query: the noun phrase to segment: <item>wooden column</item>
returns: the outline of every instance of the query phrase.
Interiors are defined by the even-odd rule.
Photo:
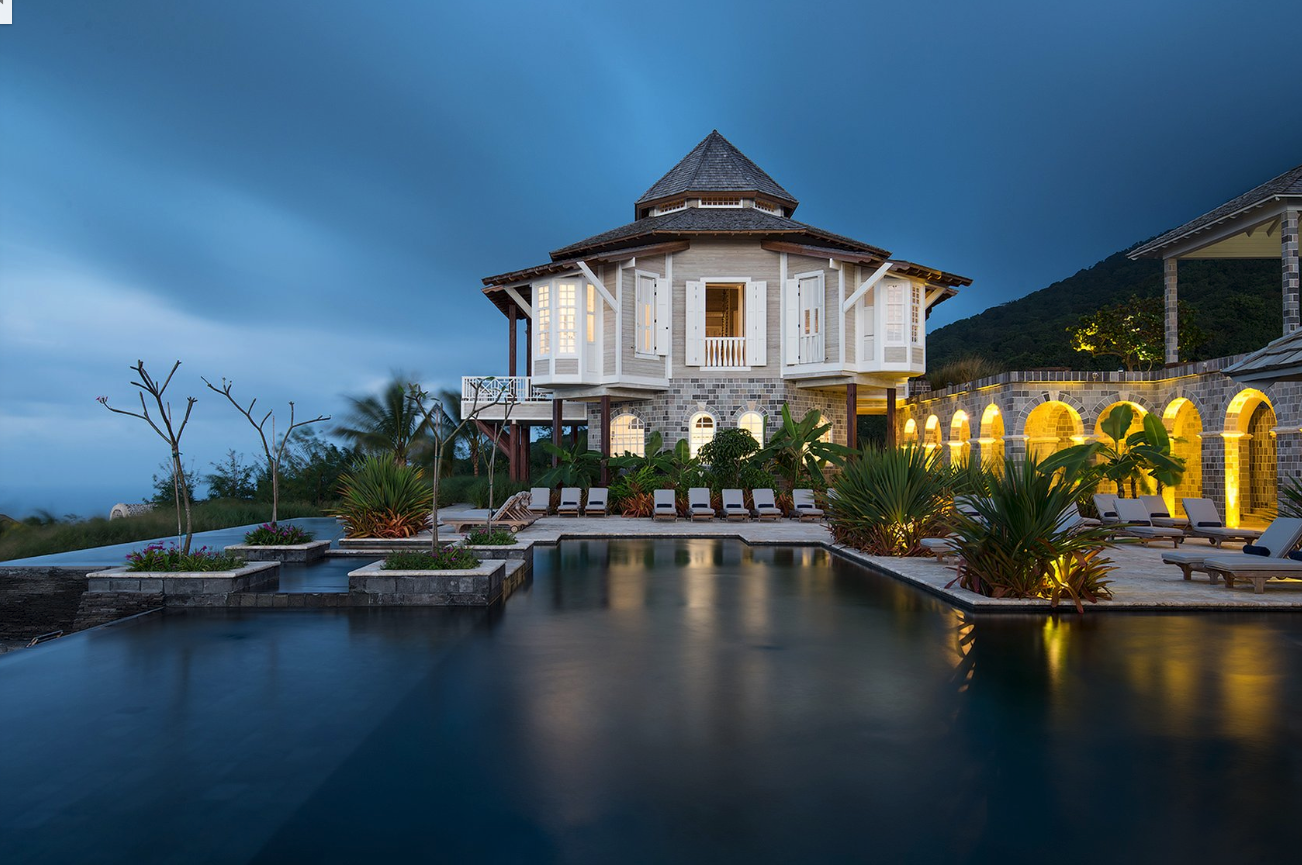
[[[608,486],[610,481],[609,460],[610,456],[611,406],[610,396],[606,394],[601,397],[600,409],[601,413],[600,438],[600,450],[603,457],[601,475],[601,482],[603,486]]]
[[[520,446],[521,427],[517,422],[511,422],[507,440],[509,452],[510,480],[521,481]]]
[[[856,451],[858,447],[857,438],[857,383],[851,382],[846,385],[847,434],[847,447]]]
[[[570,429],[571,431],[571,447],[577,447],[578,442],[579,428],[579,424],[572,424]]]
[[[520,445],[521,472],[520,481],[527,481],[530,479],[531,467],[531,425],[523,424]]]
[[[888,448],[892,448],[896,446],[897,442],[896,427],[896,389],[892,387],[887,389],[886,394],[886,443]]]
[[[509,335],[508,352],[508,375],[511,377],[517,377],[517,308],[513,303],[508,310]]]
[[[562,428],[563,406],[563,400],[559,397],[554,397],[552,401],[553,405],[553,416],[552,420],[553,432],[553,443],[555,447],[559,448],[563,447],[563,433]],[[559,463],[559,459],[554,453],[552,459],[552,465],[554,469]]]

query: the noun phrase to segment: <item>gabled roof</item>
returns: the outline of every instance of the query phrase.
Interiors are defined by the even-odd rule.
[[[1302,165],[1299,165],[1193,220],[1164,234],[1128,253],[1129,258],[1161,257],[1161,250],[1173,243],[1208,227],[1279,197],[1302,197]]]
[[[755,192],[784,203],[793,211],[798,204],[797,200],[718,132],[714,130],[637,200],[635,208],[688,192]]]
[[[1224,373],[1240,383],[1265,386],[1276,381],[1293,381],[1302,380],[1302,329],[1279,338],[1224,369]]]
[[[644,218],[553,251],[550,257],[557,260],[658,235],[705,234],[728,234],[805,235],[850,250],[866,252],[885,260],[889,255],[888,251],[853,239],[822,230],[791,219],[752,208],[734,208],[706,209],[691,207],[668,214]]]

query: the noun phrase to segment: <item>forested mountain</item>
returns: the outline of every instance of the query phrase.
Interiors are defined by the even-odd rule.
[[[1132,297],[1161,296],[1163,289],[1160,260],[1129,261],[1123,251],[1048,287],[941,328],[928,335],[928,366],[934,368],[947,362],[973,355],[984,357],[1006,370],[1046,367],[1067,367],[1082,370],[1113,370],[1122,368],[1115,357],[1094,358],[1071,349],[1068,332],[1083,315]],[[1282,334],[1281,262],[1277,259],[1182,261],[1179,266],[1179,297],[1195,307],[1195,321],[1208,336],[1206,343],[1189,351],[1182,345],[1181,360],[1202,360],[1254,350]],[[967,291],[980,291],[979,284]]]

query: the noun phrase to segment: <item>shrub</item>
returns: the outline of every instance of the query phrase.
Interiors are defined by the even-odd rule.
[[[419,468],[396,464],[391,457],[369,457],[341,479],[341,501],[333,514],[343,522],[347,537],[405,538],[417,534],[427,525],[432,509],[432,492]]]
[[[471,546],[494,545],[512,545],[516,543],[516,536],[511,530],[500,528],[494,528],[491,532],[484,528],[473,530],[465,535],[463,544]]]
[[[1106,529],[1063,526],[1062,514],[1076,503],[1078,480],[1061,473],[1043,473],[1033,459],[1007,466],[1002,477],[992,480],[988,498],[972,500],[980,520],[958,515],[955,519],[955,544],[960,563],[956,580],[963,588],[991,597],[1046,598],[1056,605],[1063,596],[1071,598],[1077,609],[1083,611],[1082,602],[1112,597],[1105,577],[1113,568],[1112,563],[1101,555],[1110,532]]]
[[[305,544],[313,540],[314,535],[297,526],[287,525],[273,525],[269,522],[245,534],[244,541],[245,545],[261,546]]]
[[[246,563],[241,558],[211,549],[205,546],[188,553],[174,544],[166,546],[161,543],[149,544],[143,550],[127,554],[127,570],[134,572],[182,572],[195,571],[204,572],[233,570],[241,567]]]
[[[480,560],[474,552],[457,546],[445,546],[435,554],[425,551],[407,551],[390,553],[383,561],[382,570],[458,570],[474,568],[480,564]]]
[[[997,375],[1003,371],[1002,367],[997,363],[978,355],[966,355],[936,366],[929,370],[926,377],[932,388],[937,390],[954,385],[972,382],[979,379]]]
[[[713,439],[701,447],[698,455],[702,464],[707,467],[704,472],[709,486],[716,491],[725,488],[737,488],[741,483],[742,471],[752,456],[760,450],[760,446],[748,429],[737,428],[725,428],[717,432]]]
[[[951,496],[938,463],[938,455],[917,447],[868,449],[845,466],[832,489],[837,494],[828,501],[829,525],[835,540],[874,555],[897,556],[915,556],[923,554],[920,539],[942,534]]]

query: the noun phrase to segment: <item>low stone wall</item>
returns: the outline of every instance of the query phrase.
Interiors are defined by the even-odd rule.
[[[285,563],[297,563],[306,564],[323,558],[331,543],[328,539],[296,545],[253,545],[241,544],[224,547],[227,554],[239,556],[247,561],[275,561]]]
[[[375,563],[349,573],[350,593],[366,595],[370,605],[435,606],[486,606],[501,599],[506,564],[504,560],[485,560],[476,568],[444,571],[384,570],[381,563]]]
[[[42,634],[60,630],[70,632],[87,626],[77,624],[82,597],[87,587],[86,568],[37,567],[33,568],[6,567],[0,574],[0,640],[28,640]]]
[[[87,576],[88,593],[122,593],[155,594],[161,596],[167,605],[225,606],[231,594],[278,587],[279,562],[255,562],[233,571],[205,572],[131,572],[121,567],[92,573]]]

